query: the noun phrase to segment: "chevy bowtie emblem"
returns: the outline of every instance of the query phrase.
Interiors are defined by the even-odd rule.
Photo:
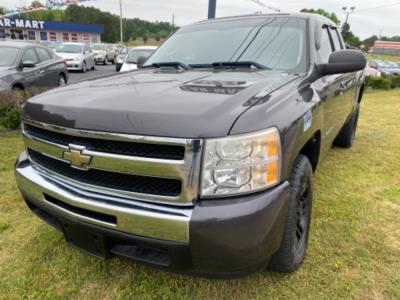
[[[80,169],[84,170],[88,170],[92,157],[88,155],[83,154],[83,153],[86,148],[82,146],[72,145],[71,144],[68,146],[69,150],[63,152],[63,159],[69,162],[70,162],[71,166]]]

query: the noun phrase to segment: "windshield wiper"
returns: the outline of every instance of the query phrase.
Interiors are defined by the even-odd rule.
[[[188,65],[184,63],[180,62],[162,62],[160,63],[153,63],[152,66],[157,68],[161,68],[166,67],[166,68],[170,67],[179,69],[180,68],[187,70],[193,69]]]
[[[216,62],[212,63],[212,66],[215,68],[234,68],[232,69],[241,68],[252,68],[252,67],[263,70],[271,70],[271,68],[269,68],[263,65],[253,61],[229,61],[225,62]]]

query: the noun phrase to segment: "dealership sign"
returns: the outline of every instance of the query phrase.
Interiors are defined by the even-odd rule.
[[[45,22],[44,21],[40,21],[24,19],[18,19],[0,18],[0,27],[16,28],[27,29],[43,29],[45,24]]]

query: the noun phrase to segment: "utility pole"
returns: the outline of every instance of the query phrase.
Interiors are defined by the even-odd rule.
[[[175,15],[173,12],[172,17],[172,22],[171,25],[172,23],[171,31],[171,35],[174,31],[175,27]]]
[[[120,12],[120,41],[122,45],[123,43],[123,24],[122,9],[122,0],[119,0]]]
[[[208,19],[214,19],[216,15],[216,8],[217,0],[209,0],[208,15]]]

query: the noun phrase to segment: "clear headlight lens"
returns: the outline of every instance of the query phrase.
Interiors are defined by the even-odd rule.
[[[279,132],[275,127],[270,129],[253,133],[227,137],[218,139],[210,139],[206,140],[203,161],[202,172],[201,195],[206,197],[208,196],[231,195],[258,191],[277,184],[280,180],[281,158],[281,146]]]

